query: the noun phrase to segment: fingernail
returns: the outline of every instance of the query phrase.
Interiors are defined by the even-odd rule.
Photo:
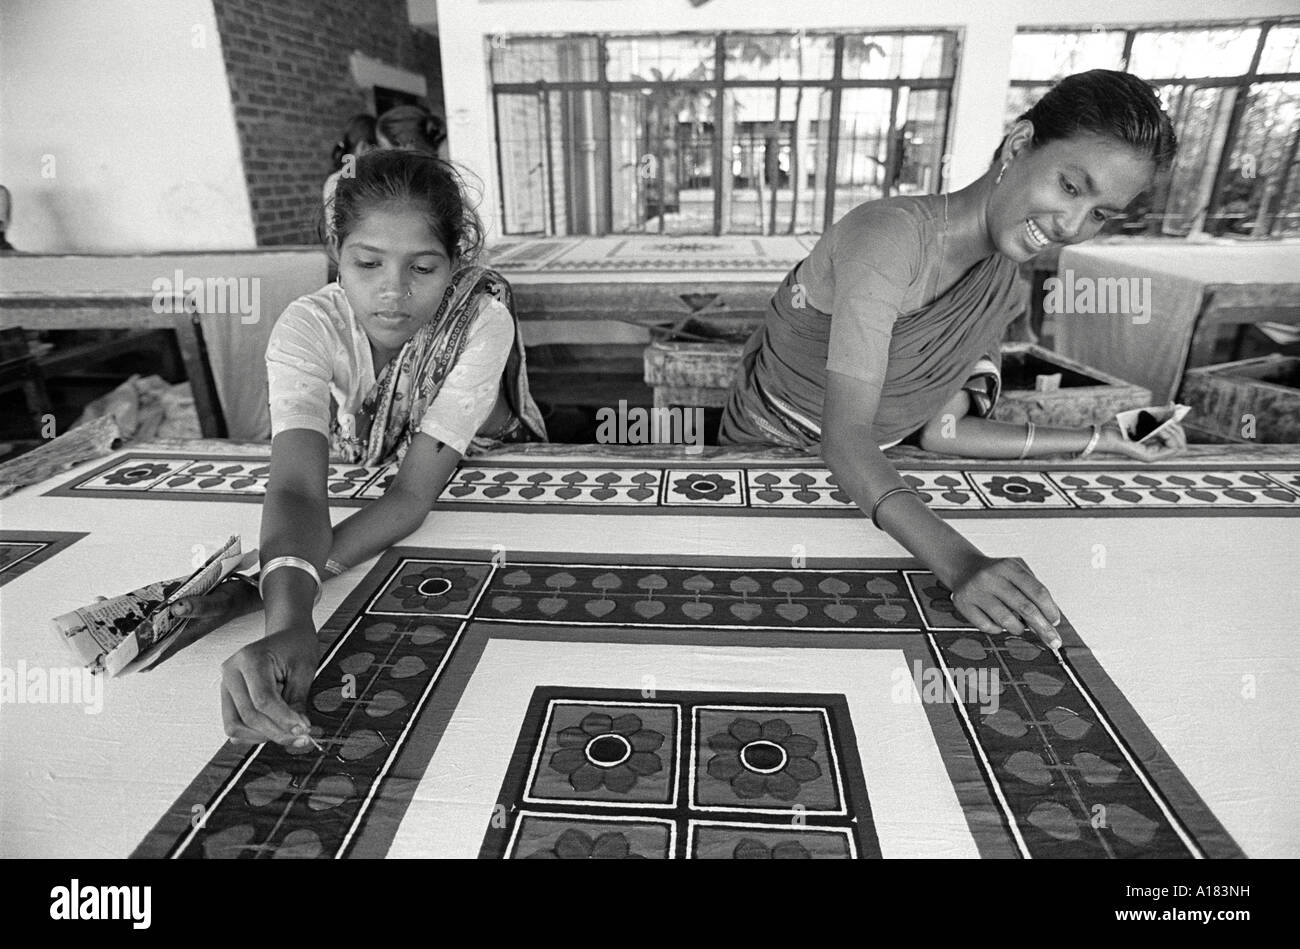
[[[1064,617],[1058,617],[1058,619],[1052,623],[1054,627],[1059,627]]]
[[[311,740],[308,736],[297,737],[293,743],[293,747],[303,748],[307,747],[311,744]]]
[[[292,727],[291,731],[293,734],[301,736],[307,734],[307,725],[299,724]]]

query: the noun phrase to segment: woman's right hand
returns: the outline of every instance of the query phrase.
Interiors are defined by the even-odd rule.
[[[261,743],[269,740],[284,745],[304,747],[310,744],[310,722],[305,714],[307,696],[319,659],[319,646],[316,631],[309,621],[271,634],[242,648],[223,663],[221,691],[223,719],[227,736],[237,743]]]
[[[991,558],[981,554],[971,558],[946,584],[952,592],[952,601],[964,618],[987,634],[995,635],[1004,631],[1016,635],[1025,634],[1029,628],[1050,648],[1059,649],[1061,638],[1055,627],[1061,620],[1061,613],[1045,586],[1034,576],[1023,560],[1016,558]]]

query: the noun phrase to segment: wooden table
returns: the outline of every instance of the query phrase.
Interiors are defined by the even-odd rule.
[[[437,727],[393,744],[400,814],[366,824],[349,853],[477,855],[481,846],[508,846],[492,823],[498,795],[517,792],[515,741],[526,741],[537,689],[590,690],[658,706],[726,693],[730,702],[809,702],[812,694],[852,717],[857,740],[842,743],[870,792],[870,846],[885,855],[1016,855],[999,822],[962,817],[967,794],[983,795],[977,755],[950,757],[935,740],[966,742],[955,705],[910,703],[911,633],[786,629],[807,622],[785,607],[808,600],[817,609],[864,577],[852,567],[906,562],[905,550],[833,499],[813,460],[795,453],[668,447],[544,445],[468,460],[426,522],[394,552],[329,581],[314,614],[327,641],[363,645],[324,659],[321,690],[336,684],[334,665],[361,651],[380,657],[395,632],[417,633],[428,662],[403,661],[402,675],[431,675],[442,667],[456,686],[419,714]],[[969,510],[945,510],[959,530],[990,555],[1023,557],[1051,590],[1071,625],[1065,657],[1084,682],[1101,676],[1115,691],[1096,693],[1108,715],[1129,706],[1140,732],[1130,748],[1172,797],[1197,797],[1230,840],[1250,856],[1300,856],[1300,760],[1292,737],[1299,726],[1300,640],[1295,635],[1300,518],[1254,508],[1170,514],[1144,504],[1065,511],[1059,492],[1123,495],[1114,480],[1162,473],[1101,456],[1077,465],[947,460],[908,449],[890,455],[939,494],[945,473],[987,499]],[[259,614],[219,629],[153,671],[104,682],[99,703],[6,703],[0,716],[0,853],[9,856],[126,856],[143,843],[166,850],[188,835],[199,853],[241,853],[245,831],[233,827],[209,843],[225,811],[213,811],[213,827],[193,828],[190,796],[215,794],[240,758],[224,745],[216,690],[221,660],[262,633]],[[234,532],[255,544],[261,515],[253,483],[267,458],[267,446],[206,441],[147,444],[89,463],[0,501],[5,532],[80,535],[10,579],[0,570],[4,666],[40,679],[71,661],[47,620],[93,599],[186,571],[193,558]],[[661,629],[666,616],[607,628],[566,620],[564,597],[592,598],[588,580],[622,607],[665,599],[664,585],[686,577],[696,602],[783,608],[781,620],[698,620]],[[1178,463],[1226,505],[1235,491],[1300,491],[1300,451],[1279,445],[1246,453],[1199,445]],[[1067,737],[1050,738],[1060,755],[1025,773],[1048,784],[1005,784],[1010,808],[1025,787],[1055,795],[1068,774],[1086,814],[1095,804],[1139,844],[1115,840],[1112,852],[1142,850],[1143,826],[1114,805],[1127,782],[1087,784]],[[331,520],[346,518],[385,474],[341,466],[332,476]],[[454,587],[462,598],[488,573],[497,578],[473,610],[498,612],[472,627],[436,605]],[[1076,706],[1046,679],[1017,677],[1004,695],[1059,706]],[[932,606],[899,593],[891,573],[880,623],[904,624]],[[328,799],[316,799],[294,852],[307,853],[332,833]],[[1054,501],[1026,510],[1006,486],[1050,478]],[[246,761],[246,781],[299,767],[266,749]],[[1002,648],[950,629],[927,634],[973,656]],[[529,621],[510,620],[514,596],[537,609],[539,596],[557,599]],[[759,492],[777,490],[791,504],[808,492],[805,509],[766,510]],[[1253,472],[1275,488],[1217,486],[1213,478]],[[1075,728],[1050,709],[1032,727],[1072,734]],[[389,576],[406,591],[386,606],[374,598]],[[721,810],[687,835],[700,847],[706,827],[736,818]],[[270,776],[249,801],[282,793]],[[1077,825],[1093,845],[1104,837],[1085,818]],[[993,774],[1010,762],[1006,747],[988,760]],[[775,575],[786,594],[759,594]],[[380,718],[362,715],[363,725],[386,735]],[[360,781],[368,766],[358,758],[349,780]],[[247,810],[239,782],[230,806]],[[1023,845],[1043,845],[1026,823]],[[808,825],[833,824],[840,818],[807,816]],[[971,728],[986,727],[972,705]],[[823,563],[849,564],[826,576]],[[1196,841],[1217,839],[1193,826]],[[550,490],[551,502],[524,491]],[[628,492],[656,483],[648,496]]]
[[[171,312],[158,312],[156,295],[113,291],[93,293],[55,293],[24,291],[0,291],[0,328],[19,327],[28,330],[168,330],[172,332],[189,380],[203,436],[218,438],[226,436],[226,426],[198,315],[182,298],[171,300]],[[78,353],[54,353],[51,358],[61,367],[77,364],[77,360],[103,359],[121,349],[138,345],[134,339],[123,343],[95,344]]]
[[[1128,241],[1067,247],[1059,253],[1058,274],[1065,287],[1106,287],[1105,281],[1139,281],[1131,285],[1149,291],[1146,313],[1066,312],[1055,315],[1055,348],[1063,354],[1150,389],[1157,404],[1174,399],[1186,369],[1211,364],[1219,332],[1225,327],[1261,322],[1300,323],[1300,241],[1241,242],[1219,241],[1208,244],[1133,239]],[[1079,297],[1065,289],[1066,302]]]

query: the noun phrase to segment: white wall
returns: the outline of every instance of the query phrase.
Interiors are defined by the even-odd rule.
[[[249,248],[255,246],[253,224],[214,12],[210,0],[5,0],[0,5],[0,181],[14,193],[14,220],[7,237],[19,250],[31,252],[132,252],[160,250]]]
[[[1297,0],[1235,0],[1230,4],[1205,0],[1147,0],[1145,4],[1100,0],[896,0],[887,4],[849,0],[714,0],[698,8],[683,0],[408,0],[412,23],[439,34],[452,159],[469,167],[483,181],[484,197],[480,210],[492,236],[499,234],[499,212],[485,38],[492,34],[526,33],[829,29],[927,27],[960,29],[962,36],[950,141],[952,187],[961,187],[984,172],[1002,135],[1012,40],[1017,26],[1079,27],[1199,22],[1297,14]]]

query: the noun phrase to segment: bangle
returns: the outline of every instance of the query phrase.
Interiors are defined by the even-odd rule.
[[[1031,420],[1026,423],[1026,436],[1024,444],[1017,459],[1022,460],[1027,458],[1033,444],[1036,426]]]
[[[1100,425],[1093,424],[1091,437],[1087,445],[1080,454],[1076,457],[1080,459],[1086,458],[1092,454],[1096,448],[1099,442],[1102,430]]]
[[[321,591],[321,580],[319,574],[313,565],[306,560],[292,556],[275,557],[262,567],[258,582],[259,594],[264,598],[263,587],[267,576],[273,571],[282,567],[291,567],[299,569],[309,574],[316,583],[316,595],[315,602],[319,602]]]
[[[886,491],[880,495],[874,503],[870,514],[870,518],[873,524],[878,530],[882,529],[877,519],[877,512],[882,503],[891,496],[902,492],[911,493],[919,498],[920,496],[913,488],[906,486],[897,486]]]
[[[332,577],[336,577],[347,571],[350,568],[336,560],[328,559],[324,565],[325,571]]]

